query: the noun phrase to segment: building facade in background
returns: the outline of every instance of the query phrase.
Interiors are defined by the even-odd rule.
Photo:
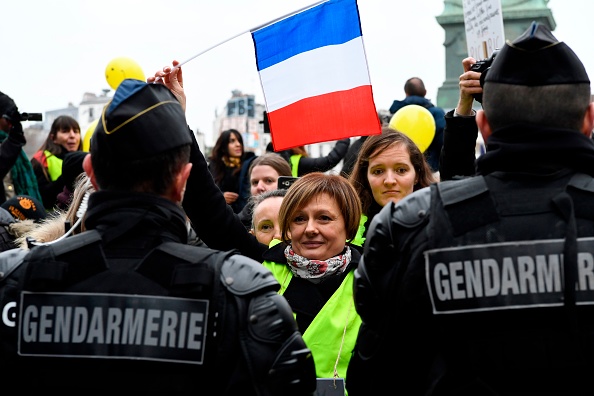
[[[222,110],[215,112],[215,119],[213,123],[213,134],[210,150],[221,133],[226,130],[231,129],[235,129],[240,132],[243,138],[246,151],[252,151],[259,155],[265,152],[266,146],[271,139],[269,134],[265,134],[262,122],[265,109],[264,105],[256,103],[254,94],[243,94],[241,90],[235,89]]]
[[[211,145],[204,150],[207,157],[219,135],[224,131],[228,129],[237,129],[242,135],[246,151],[250,151],[255,152],[257,156],[265,153],[266,147],[271,141],[271,134],[265,132],[264,123],[264,113],[266,109],[264,104],[256,103],[254,94],[245,94],[241,91],[237,89],[232,91],[231,95],[221,112],[216,111],[213,126],[214,135],[213,133]],[[332,141],[305,146],[311,157],[327,156],[336,143]]]
[[[229,129],[237,129],[242,135],[246,151],[251,151],[258,155],[265,153],[267,145],[271,142],[271,135],[264,130],[264,119],[265,105],[256,102],[254,94],[245,94],[240,90],[236,89],[231,92],[231,96],[221,111],[215,111],[212,133],[208,134],[198,130],[194,131],[196,139],[204,155],[208,157],[216,140],[222,131]],[[25,129],[27,141],[25,152],[31,157],[39,148],[47,136],[54,120],[61,115],[70,115],[78,121],[81,129],[81,139],[84,139],[85,135],[94,122],[99,120],[104,107],[112,98],[110,89],[104,89],[100,95],[89,92],[85,92],[78,107],[71,103],[66,107],[45,112],[42,122],[29,125]],[[334,141],[305,146],[311,157],[327,156],[335,145]],[[336,168],[340,170],[340,163]]]

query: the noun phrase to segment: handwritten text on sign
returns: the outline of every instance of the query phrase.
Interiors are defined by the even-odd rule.
[[[478,60],[486,59],[491,55],[494,50],[502,47],[505,42],[501,4],[500,0],[463,0],[463,6],[465,29],[467,43],[468,55]]]

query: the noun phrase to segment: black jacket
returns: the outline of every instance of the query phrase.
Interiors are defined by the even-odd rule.
[[[332,169],[339,164],[346,154],[350,145],[350,138],[338,140],[333,148],[327,156],[317,157],[301,157],[299,161],[297,172],[297,176],[302,176],[308,173],[315,172],[326,172]],[[294,167],[290,160],[291,156],[293,155],[291,150],[284,150],[278,153],[286,159],[291,167]],[[295,174],[294,169],[292,174]]]
[[[413,193],[399,203],[386,205],[373,221],[367,235],[364,257],[357,270],[355,279],[355,306],[363,321],[357,341],[357,348],[350,363],[346,386],[350,396],[364,395],[381,390],[375,386],[388,376],[396,392],[411,395],[526,395],[530,394],[579,395],[590,392],[590,372],[594,370],[592,329],[594,325],[594,282],[585,281],[593,275],[594,261],[594,216],[591,207],[594,200],[594,142],[577,131],[517,125],[492,132],[487,151],[476,160],[478,176],[438,183]]]
[[[445,126],[443,134],[443,146],[441,152],[439,167],[440,176],[440,180],[444,181],[467,176],[471,176],[476,173],[475,164],[475,148],[478,135],[478,127],[476,123],[475,117],[453,117],[454,109],[445,114]]]
[[[352,172],[357,160],[360,149],[363,144],[368,137],[369,136],[362,136],[353,142],[350,146],[343,160],[343,165],[341,171],[341,175],[348,178]]]
[[[26,140],[23,133],[14,132],[14,129],[9,132],[7,138],[3,140],[0,146],[0,178],[4,179],[8,175],[10,174],[12,168],[15,164],[22,150],[26,143]],[[7,194],[4,183],[0,179],[0,204],[7,200]],[[11,196],[15,194],[15,191],[11,191]]]
[[[262,263],[262,253],[267,250],[267,246],[258,242],[256,238],[247,232],[245,227],[229,205],[227,205],[221,191],[216,185],[208,168],[207,162],[197,143],[193,132],[188,130],[192,137],[192,144],[190,161],[193,165],[188,181],[183,202],[183,207],[198,237],[211,248],[221,250],[238,249],[242,254]]]
[[[298,332],[288,304],[277,292],[279,284],[259,263],[232,252],[223,252],[187,245],[186,213],[171,201],[150,194],[97,191],[90,196],[85,222],[88,231],[50,245],[35,247],[11,276],[11,285],[0,282],[0,305],[5,306],[8,297],[22,288],[28,292],[18,302],[26,313],[20,319],[24,323],[37,322],[36,309],[52,308],[52,314],[44,317],[44,326],[49,327],[45,343],[32,334],[29,326],[23,323],[19,346],[21,353],[15,357],[0,347],[0,367],[23,392],[56,390],[59,394],[77,394],[89,392],[132,391],[144,394],[195,394],[202,389],[217,389],[217,394],[232,396],[237,394],[274,396],[280,392],[297,395],[310,395],[315,387],[315,370],[312,358]],[[15,338],[14,329],[0,325],[0,336],[4,349],[7,338]],[[66,307],[74,307],[76,312],[85,312],[78,327]],[[74,339],[78,333],[86,334],[82,344]],[[15,276],[19,277],[17,291],[13,289]]]

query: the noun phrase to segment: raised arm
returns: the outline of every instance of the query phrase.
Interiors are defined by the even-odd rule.
[[[248,233],[239,218],[225,201],[222,193],[215,183],[208,169],[206,160],[200,149],[193,132],[189,129],[192,139],[190,161],[193,165],[186,187],[184,198],[182,205],[197,235],[211,248],[221,250],[228,250],[237,249],[244,255],[262,263],[262,254],[268,247],[259,243],[254,236]],[[171,66],[164,67],[161,71],[157,71],[154,76],[147,78],[147,82],[155,82],[163,84],[169,88],[185,109],[186,103],[186,97],[183,87],[183,78],[181,68],[174,68],[179,62],[173,61]]]

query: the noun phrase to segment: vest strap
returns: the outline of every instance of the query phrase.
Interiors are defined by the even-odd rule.
[[[439,192],[441,200],[452,228],[454,237],[461,236],[469,231],[484,225],[495,222],[499,220],[499,215],[496,209],[495,203],[489,192],[488,186],[482,176],[465,179],[461,181],[439,183],[435,185]]]

